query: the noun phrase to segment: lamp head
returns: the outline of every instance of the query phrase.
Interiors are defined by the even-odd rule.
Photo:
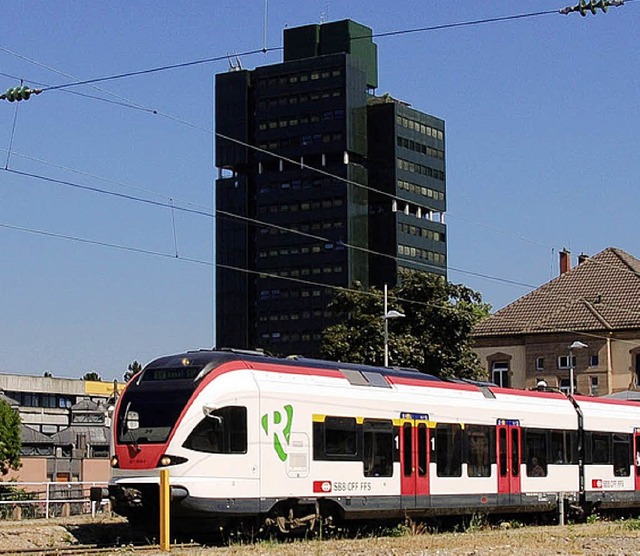
[[[570,350],[577,349],[581,349],[586,348],[589,346],[588,345],[582,342],[578,341],[574,341],[569,347]]]
[[[382,317],[386,319],[401,318],[406,316],[406,315],[396,310],[390,310]]]

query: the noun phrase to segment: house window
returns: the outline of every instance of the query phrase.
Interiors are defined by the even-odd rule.
[[[563,393],[568,394],[569,394],[570,390],[570,379],[566,378],[568,379],[561,379],[560,382],[560,389]],[[573,390],[576,392],[576,381],[574,376]]]
[[[591,376],[590,389],[590,394],[593,396],[598,396],[599,394],[599,388],[598,377],[596,376]]]
[[[596,355],[590,355],[589,358],[589,367],[597,367],[599,364],[599,358],[598,354],[594,354]]]
[[[492,365],[492,382],[499,386],[504,387],[509,387],[509,363],[506,361],[495,361]]]
[[[565,356],[559,356],[558,359],[558,369],[562,370],[565,369],[570,369],[571,367],[575,368],[576,364],[576,357],[574,354],[571,358],[572,362],[572,365],[570,365],[570,359],[568,355],[563,355]]]
[[[536,359],[536,370],[539,371],[543,371],[544,369],[544,357],[539,357],[537,358]]]

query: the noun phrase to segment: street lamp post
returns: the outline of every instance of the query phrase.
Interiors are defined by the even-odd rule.
[[[389,357],[388,348],[388,320],[392,319],[405,317],[405,315],[395,310],[388,310],[388,291],[387,284],[384,284],[384,305],[383,309],[384,333],[384,367],[388,367],[388,361]]]
[[[571,396],[575,395],[574,394],[574,368],[575,368],[573,356],[573,350],[586,348],[589,346],[582,342],[578,341],[574,341],[569,347],[569,355],[570,377],[570,384],[569,391]]]

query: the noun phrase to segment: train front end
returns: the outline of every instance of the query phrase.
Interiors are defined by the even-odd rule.
[[[205,417],[199,402],[194,403],[203,392],[212,390],[212,374],[231,359],[228,354],[210,351],[199,351],[164,357],[152,362],[130,381],[117,403],[112,420],[111,440],[112,448],[111,465],[112,471],[109,486],[109,496],[113,511],[128,518],[132,525],[151,530],[157,526],[159,513],[159,477],[161,469],[169,469],[172,519],[194,516],[187,512],[181,512],[181,502],[191,496],[187,478],[199,474],[196,467],[203,462],[193,457],[194,453],[183,446],[185,433]]]

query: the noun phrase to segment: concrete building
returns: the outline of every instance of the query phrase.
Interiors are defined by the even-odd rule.
[[[336,286],[396,284],[400,268],[426,270],[446,276],[444,121],[419,111],[389,95],[375,96],[378,85],[377,52],[371,29],[349,20],[284,30],[284,62],[249,70],[238,67],[216,77],[216,162],[220,178],[216,181],[217,343],[218,347],[263,348],[275,353],[313,356],[319,353],[323,329],[337,321],[327,308]]]
[[[560,252],[560,273],[558,277],[500,310],[479,324],[474,331],[476,350],[492,381],[500,385],[521,388],[534,388],[541,379],[550,386],[569,393],[571,387],[571,374],[574,378],[574,391],[582,394],[598,396],[638,389],[640,385],[640,260],[619,249],[610,247],[590,258],[585,255],[579,256],[577,267],[571,268],[570,252]],[[569,349],[576,341],[584,345]]]
[[[22,423],[22,433],[21,469],[11,473],[3,480],[14,480],[22,482],[47,482],[107,481],[109,476],[109,442],[108,427],[105,421],[107,407],[122,389],[124,384],[61,378],[31,376],[2,373],[0,377],[0,398],[11,405],[19,413]]]

